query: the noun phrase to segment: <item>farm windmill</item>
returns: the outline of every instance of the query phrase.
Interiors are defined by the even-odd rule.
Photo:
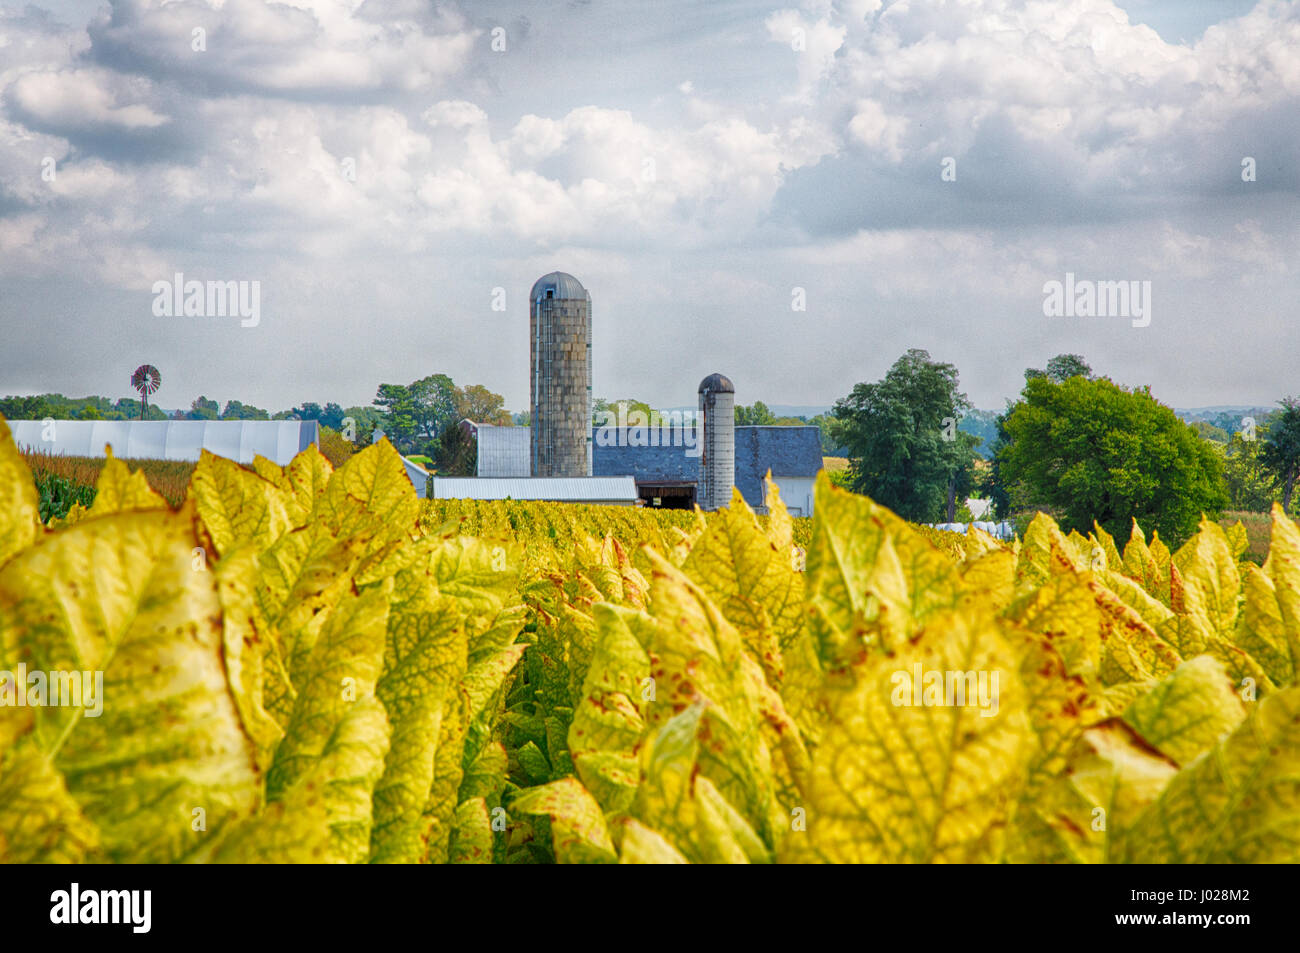
[[[131,376],[131,385],[141,393],[141,412],[140,419],[144,421],[146,412],[148,395],[152,394],[159,388],[161,381],[160,372],[151,365],[145,364],[138,367]]]

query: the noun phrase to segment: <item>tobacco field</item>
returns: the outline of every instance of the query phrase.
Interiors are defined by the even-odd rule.
[[[397,452],[381,441],[335,468],[313,447],[282,468],[260,458],[251,470],[205,452],[177,509],[117,459],[105,461],[93,503],[45,526],[32,474],[0,427],[0,670],[103,672],[102,709],[19,703],[13,674],[0,689],[0,862],[433,863],[1246,863],[1300,861],[1300,529],[1275,506],[1264,566],[1245,561],[1246,531],[1208,522],[1176,552],[1135,525],[1128,540],[1067,534],[1041,514],[1015,544],[920,529],[820,476],[813,519],[791,520],[769,484],[769,514],[755,516],[738,495],[727,510],[674,515],[545,504],[451,504],[417,499]]]

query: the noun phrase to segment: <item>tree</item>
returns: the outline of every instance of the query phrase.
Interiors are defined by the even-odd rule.
[[[53,408],[45,394],[26,397],[9,396],[0,401],[0,414],[8,419],[39,420],[54,416]]]
[[[1297,480],[1300,476],[1300,401],[1293,397],[1288,397],[1280,402],[1281,408],[1270,417],[1266,438],[1260,456],[1261,464],[1273,477],[1275,486],[1281,489],[1283,510],[1290,512],[1292,499]]]
[[[774,413],[761,401],[757,401],[753,404],[748,406],[735,406],[735,425],[740,426],[769,426],[777,424],[777,419]]]
[[[406,449],[438,440],[446,424],[456,420],[456,386],[448,375],[438,374],[425,377],[406,386],[389,384],[380,384],[374,402],[385,414],[380,425],[390,441],[400,448]]]
[[[1094,520],[1119,540],[1127,539],[1134,519],[1147,531],[1158,530],[1163,537],[1176,543],[1192,535],[1202,514],[1215,515],[1228,503],[1219,453],[1144,388],[1126,390],[1109,380],[1071,376],[1059,382],[1046,375],[1029,377],[1018,402],[1011,407],[1004,423],[1006,440],[997,454],[1001,477],[1009,487],[1019,484],[1033,500],[1061,510],[1063,528],[1089,532]]]
[[[413,416],[418,434],[431,439],[439,436],[447,424],[456,421],[456,389],[451,377],[442,374],[428,376],[412,383],[409,388],[413,411]]]
[[[322,413],[322,408],[318,403],[312,402],[305,402],[290,410],[290,415],[299,420],[320,420]]]
[[[953,502],[972,468],[976,438],[957,430],[956,423],[970,403],[958,389],[958,372],[953,365],[933,361],[925,350],[911,349],[896,362],[880,382],[857,384],[849,396],[835,402],[836,436],[847,450],[851,470],[850,485],[909,520],[928,522],[934,520]]]
[[[78,415],[78,419],[83,420],[100,420],[104,419],[103,415],[97,406],[94,403],[88,402],[82,408]]]
[[[482,385],[468,385],[455,388],[455,417],[457,422],[467,419],[475,422],[508,427],[512,422],[509,412],[504,409],[504,398]]]
[[[466,427],[461,427],[458,421],[452,421],[445,426],[435,446],[432,456],[436,465],[438,476],[475,476],[477,471],[477,442]]]
[[[217,420],[219,416],[219,406],[217,401],[209,399],[201,395],[192,402],[190,411],[187,416],[190,420]]]
[[[1061,383],[1073,376],[1081,376],[1090,380],[1094,375],[1091,368],[1080,354],[1060,354],[1049,360],[1046,371],[1030,368],[1026,370],[1025,375],[1027,380],[1034,377],[1046,377],[1054,383]]]
[[[266,420],[270,418],[266,410],[242,403],[236,400],[229,400],[220,416],[222,420]]]
[[[336,430],[340,429],[346,413],[339,404],[332,402],[326,404],[323,408],[317,402],[306,402],[292,409],[289,414],[300,420],[317,420],[321,426]]]
[[[835,429],[837,422],[832,414],[821,414],[810,419],[807,423],[819,427],[821,447],[823,456],[832,456],[837,457],[846,456],[847,452],[837,439]]]
[[[1261,459],[1264,443],[1262,439],[1246,440],[1241,433],[1234,433],[1222,447],[1224,458],[1224,477],[1230,509],[1254,512],[1267,512],[1277,497],[1272,474],[1264,467]],[[1266,432],[1261,427],[1258,433],[1262,435]]]
[[[593,426],[651,426],[656,424],[659,416],[657,411],[653,410],[647,402],[631,398],[626,398],[609,401],[602,398],[598,398],[593,401]]]
[[[1229,433],[1205,420],[1195,420],[1190,423],[1190,425],[1202,439],[1220,443],[1227,443],[1229,439]]]

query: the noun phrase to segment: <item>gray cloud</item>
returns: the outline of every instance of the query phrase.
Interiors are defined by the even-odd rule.
[[[71,26],[35,8],[0,19],[7,57],[0,65],[0,312],[0,391],[119,392],[124,374],[145,358],[163,367],[176,404],[202,393],[280,407],[305,399],[369,400],[378,381],[409,380],[437,370],[494,387],[516,408],[526,403],[525,293],[536,275],[559,267],[579,275],[595,296],[597,393],[685,405],[702,375],[720,369],[767,403],[827,404],[916,345],[957,363],[971,397],[991,407],[1018,388],[1022,368],[1069,349],[1177,404],[1268,401],[1293,384],[1285,348],[1297,282],[1300,174],[1300,11],[1272,0],[1177,45],[1106,0],[985,0],[980,4],[813,0],[794,10],[758,3],[497,3],[489,9],[403,0],[301,3],[115,0],[103,14]],[[1048,322],[1041,313],[1041,285],[1065,272],[1153,280],[1157,317],[1145,334],[1117,325]],[[265,321],[257,330],[151,316],[148,288],[179,270],[196,277],[263,281]],[[1241,181],[1241,157],[1256,159],[1257,182]],[[490,49],[491,28],[505,26],[508,50]],[[508,312],[490,310],[495,287],[507,289]],[[943,157],[956,159],[957,182],[940,180]],[[793,288],[805,289],[808,311],[791,311]],[[192,50],[194,27],[206,29],[206,51]],[[57,178],[41,177],[44,158],[57,159]]]

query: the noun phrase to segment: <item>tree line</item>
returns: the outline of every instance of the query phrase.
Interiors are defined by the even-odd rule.
[[[1079,354],[1057,355],[1043,369],[1027,368],[1022,391],[993,422],[991,441],[959,426],[971,408],[953,365],[933,360],[925,350],[913,349],[898,359],[881,381],[859,384],[833,407],[830,439],[846,446],[849,466],[839,481],[917,522],[953,521],[961,500],[974,493],[991,499],[996,518],[1041,509],[1051,512],[1067,530],[1091,531],[1094,520],[1117,538],[1127,539],[1133,520],[1173,542],[1193,534],[1202,514],[1216,518],[1224,509],[1265,510],[1276,500],[1290,513],[1300,475],[1300,401],[1287,397],[1270,413],[1245,420],[1221,442],[1199,422],[1189,424],[1155,398],[1146,386],[1128,387],[1096,374]]]

